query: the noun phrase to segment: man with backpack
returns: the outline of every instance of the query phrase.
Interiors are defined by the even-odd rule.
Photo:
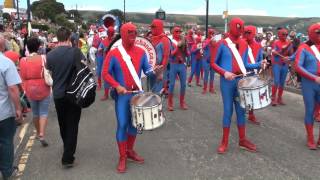
[[[48,53],[47,58],[47,68],[52,72],[53,86],[52,85],[54,101],[58,118],[60,130],[60,134],[63,141],[64,146],[64,150],[62,160],[62,165],[67,168],[74,166],[75,154],[77,144],[78,128],[81,115],[81,106],[77,105],[71,101],[66,97],[66,92],[69,82],[72,77],[74,69],[74,65],[77,61],[79,64],[81,60],[85,60],[85,58],[81,52],[79,48],[72,48],[70,38],[71,34],[70,30],[66,29],[65,27],[61,27],[57,32],[57,37],[59,42],[56,48]]]

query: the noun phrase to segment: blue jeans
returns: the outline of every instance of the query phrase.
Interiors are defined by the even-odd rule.
[[[31,107],[32,109],[34,119],[35,118],[44,117],[48,117],[49,106],[51,98],[50,94],[48,97],[47,97],[42,100],[30,100]]]
[[[14,137],[16,130],[16,125],[15,118],[11,117],[4,120],[0,121],[0,170],[4,178],[10,177],[13,171],[14,149],[14,142],[13,144]]]

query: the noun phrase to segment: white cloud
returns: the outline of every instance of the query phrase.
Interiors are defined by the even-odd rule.
[[[246,9],[239,9],[229,10],[229,14],[232,15],[249,15],[264,16],[268,16],[268,14],[266,10],[262,10],[256,9],[244,8]]]

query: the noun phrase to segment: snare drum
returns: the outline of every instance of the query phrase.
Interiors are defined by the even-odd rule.
[[[250,77],[245,77],[238,82],[238,88],[240,103],[241,107],[245,108],[249,110],[255,110],[263,108],[268,106],[271,102],[271,100],[270,85],[268,80],[264,80],[260,78],[258,77],[260,76],[248,76]]]
[[[130,103],[131,105],[132,123],[134,127],[138,129],[138,131],[147,130],[152,130],[160,127],[164,124],[165,120],[164,114],[162,108],[162,106],[161,97],[157,95],[150,92],[145,92],[147,93],[136,94],[138,95],[133,96]]]

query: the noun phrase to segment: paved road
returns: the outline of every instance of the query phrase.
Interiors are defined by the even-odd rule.
[[[320,151],[309,151],[305,144],[305,131],[303,122],[304,108],[301,95],[285,92],[284,99],[288,106],[272,107],[256,112],[258,119],[263,123],[259,126],[248,124],[247,129],[247,137],[258,145],[259,153],[252,153],[238,149],[238,135],[234,118],[231,131],[228,154],[219,155],[215,152],[219,144],[222,132],[221,124],[222,110],[222,105],[220,93],[214,94],[201,95],[201,88],[193,87],[187,89],[188,101],[191,110],[185,111],[177,109],[173,112],[167,113],[167,122],[163,127],[151,132],[145,132],[138,137],[136,149],[146,160],[145,164],[141,165],[129,163],[127,173],[119,175],[115,170],[118,158],[115,137],[115,119],[113,101],[102,102],[98,100],[90,108],[83,111],[80,127],[77,152],[76,156],[78,165],[74,168],[67,170],[61,168],[60,161],[62,150],[62,144],[59,134],[57,118],[52,104],[50,112],[50,119],[47,138],[50,144],[49,148],[42,148],[36,140],[32,146],[32,135],[24,153],[23,160],[26,164],[25,169],[21,176],[23,180],[58,180],[62,179],[75,180],[116,179],[156,180],[177,179],[296,179],[320,179],[319,162]],[[314,130],[318,135],[318,123]],[[175,107],[178,107],[178,99],[176,98]],[[101,98],[102,92],[98,92]]]

